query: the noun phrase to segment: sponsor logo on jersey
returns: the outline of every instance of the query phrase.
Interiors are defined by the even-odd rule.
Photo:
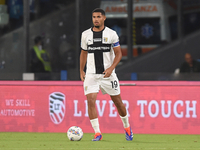
[[[91,39],[88,39],[88,45],[94,44],[93,43]]]
[[[94,38],[93,41],[96,42],[101,42],[103,40],[100,38]]]
[[[51,93],[49,96],[49,114],[51,119],[54,124],[59,124],[63,121],[65,114],[65,95],[63,93],[57,92],[53,92],[55,93]]]
[[[109,50],[111,48],[107,46],[95,47],[90,47],[89,45],[88,50]]]

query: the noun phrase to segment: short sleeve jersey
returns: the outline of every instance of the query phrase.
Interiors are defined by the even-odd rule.
[[[98,32],[93,31],[91,27],[90,29],[84,31],[82,34],[81,41],[81,48],[86,51],[88,51],[87,60],[86,70],[86,74],[88,73],[101,74],[108,68],[111,66],[114,60],[115,56],[113,48],[114,47],[120,46],[119,42],[119,38],[116,32],[113,30],[107,27],[105,27],[102,31]],[[112,71],[115,72],[115,69]]]

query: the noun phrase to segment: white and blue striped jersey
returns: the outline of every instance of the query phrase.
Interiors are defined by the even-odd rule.
[[[119,38],[116,32],[113,30],[107,27],[105,27],[102,31],[98,32],[93,31],[92,28],[86,30],[82,33],[81,40],[81,48],[86,51],[88,51],[87,60],[86,70],[86,74],[89,73],[102,74],[105,70],[111,66],[114,60],[115,56],[113,48],[114,47],[120,46],[119,42]],[[112,71],[115,72],[115,69]]]

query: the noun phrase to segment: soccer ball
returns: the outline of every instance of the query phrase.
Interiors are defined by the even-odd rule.
[[[73,126],[69,128],[67,132],[67,135],[70,141],[80,141],[81,140],[83,136],[83,132],[81,128],[77,126]]]

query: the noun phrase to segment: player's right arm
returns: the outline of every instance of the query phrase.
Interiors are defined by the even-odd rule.
[[[84,67],[85,67],[87,59],[87,56],[88,52],[84,50],[82,50],[80,56],[80,77],[82,81],[84,81],[85,77]]]
[[[81,49],[80,60],[80,77],[83,82],[85,79],[85,74],[84,70],[87,60],[87,53],[88,55],[87,46],[87,38],[85,37],[87,37],[85,33],[84,31],[81,36],[81,47],[82,51]]]

